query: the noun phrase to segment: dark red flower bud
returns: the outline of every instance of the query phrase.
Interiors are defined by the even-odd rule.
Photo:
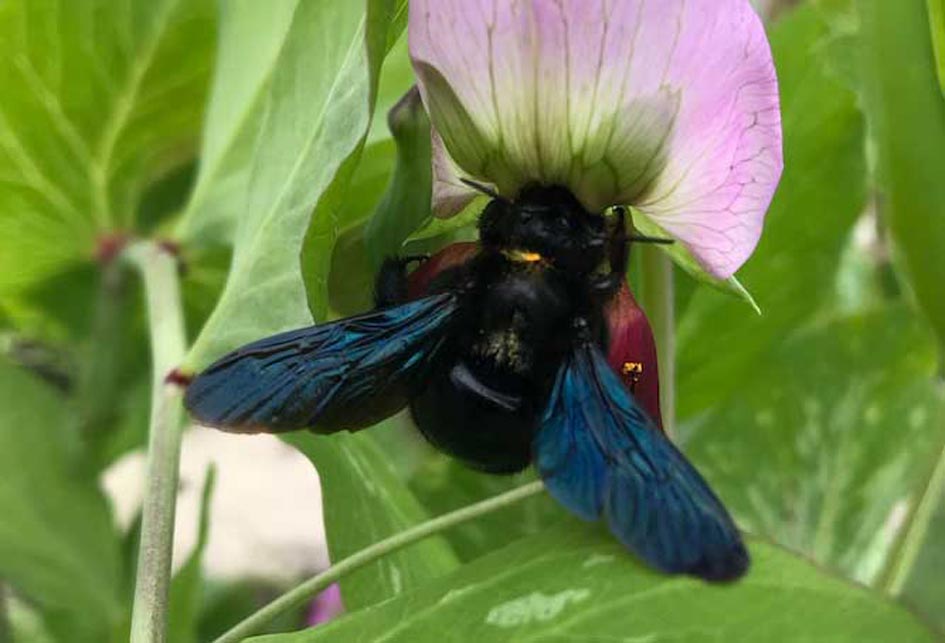
[[[609,333],[608,361],[620,376],[642,406],[662,429],[659,388],[659,380],[656,345],[650,325],[644,313],[635,300],[628,286],[624,284],[605,310]]]
[[[443,271],[461,264],[468,260],[478,252],[479,248],[478,242],[460,242],[449,245],[432,256],[409,275],[408,282],[408,296],[412,299],[416,299],[425,295],[432,280]]]

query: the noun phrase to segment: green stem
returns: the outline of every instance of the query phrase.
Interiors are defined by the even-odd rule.
[[[126,254],[142,274],[146,292],[151,341],[153,386],[147,469],[130,639],[131,643],[163,643],[165,639],[171,566],[174,522],[182,425],[181,387],[165,382],[166,376],[178,365],[185,355],[186,343],[178,279],[177,259],[155,243],[141,243],[130,247]]]
[[[523,485],[508,492],[424,522],[376,543],[338,562],[327,569],[285,593],[245,619],[216,639],[212,643],[236,643],[260,631],[262,627],[281,614],[307,602],[328,586],[350,573],[380,558],[454,526],[516,503],[541,492],[544,488],[542,482],[537,481]]]
[[[675,423],[676,348],[675,343],[675,300],[673,263],[668,253],[655,246],[640,247],[641,259],[641,304],[650,322],[656,342],[659,366],[660,384],[660,402],[664,428],[669,435],[674,435]]]

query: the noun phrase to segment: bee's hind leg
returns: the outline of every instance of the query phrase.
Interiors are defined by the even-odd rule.
[[[375,278],[374,295],[375,304],[378,309],[402,304],[408,301],[408,286],[407,267],[412,263],[425,261],[430,258],[425,255],[418,255],[405,257],[389,257],[384,261]]]
[[[597,275],[592,278],[590,285],[591,291],[602,301],[609,301],[619,290],[621,286],[625,282],[629,259],[629,239],[626,228],[626,210],[622,207],[616,207],[615,211],[616,219],[607,244],[607,257],[610,270],[606,273]]]

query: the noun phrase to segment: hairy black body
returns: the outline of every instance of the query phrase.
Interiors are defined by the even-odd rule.
[[[603,216],[589,213],[563,188],[526,189],[515,203],[495,198],[479,218],[481,252],[464,265],[445,271],[431,285],[429,294],[454,291],[460,298],[457,325],[434,360],[427,386],[409,403],[414,420],[426,438],[437,447],[476,468],[493,473],[515,473],[531,463],[531,445],[552,384],[560,364],[574,342],[575,333],[589,333],[606,349],[602,309],[619,287],[626,270],[627,241],[623,216],[617,216],[609,227]],[[382,307],[403,303],[406,291],[405,261],[390,259],[377,279],[377,305]],[[609,259],[606,273],[598,270]]]

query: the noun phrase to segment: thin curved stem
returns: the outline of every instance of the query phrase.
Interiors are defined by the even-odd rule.
[[[181,387],[164,382],[167,374],[182,361],[187,348],[179,287],[177,259],[156,243],[142,242],[129,248],[125,255],[141,272],[146,292],[152,356],[152,374],[153,380],[146,483],[142,512],[141,538],[139,548],[130,639],[131,643],[163,643],[166,639],[166,632],[175,511],[182,426]]]
[[[212,643],[236,643],[256,633],[266,624],[281,614],[305,603],[334,582],[354,571],[380,558],[454,526],[516,503],[541,492],[544,488],[543,482],[537,481],[523,485],[505,493],[424,522],[367,547],[344,559],[283,594],[245,619],[216,639]]]

